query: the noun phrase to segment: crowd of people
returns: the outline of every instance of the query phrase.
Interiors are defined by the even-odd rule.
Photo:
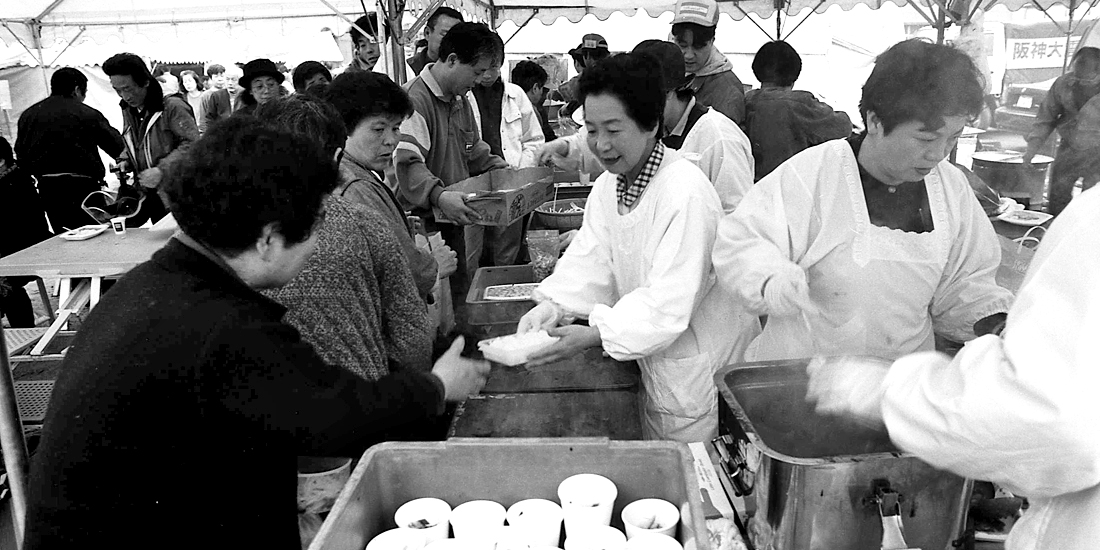
[[[1098,192],[1071,206],[1052,231],[1019,298],[995,283],[1000,257],[996,234],[962,172],[947,160],[964,128],[984,109],[983,76],[960,50],[917,40],[902,41],[881,54],[861,93],[859,134],[848,116],[793,87],[802,67],[797,51],[781,40],[763,45],[751,67],[762,87],[748,92],[714,44],[719,10],[714,0],[679,0],[668,40],[646,39],[626,53],[613,54],[603,36],[587,34],[571,53],[578,76],[550,90],[546,68],[531,60],[519,62],[504,79],[504,42],[492,29],[444,6],[427,18],[425,47],[407,61],[414,77],[402,87],[378,71],[380,26],[373,13],[354,22],[352,62],[340,71],[310,60],[287,72],[269,59],[156,75],[135,53],[113,55],[101,66],[119,97],[124,124],[120,132],[84,102],[88,78],[74,68],[55,71],[49,96],[22,114],[14,150],[0,139],[0,191],[17,202],[24,232],[3,242],[2,255],[88,222],[84,199],[103,185],[102,150],[133,180],[118,189],[140,199],[127,222],[132,228],[171,215],[180,230],[153,258],[119,279],[84,320],[58,377],[30,477],[25,549],[102,540],[125,524],[130,536],[149,538],[172,531],[171,547],[294,545],[293,465],[297,455],[357,456],[380,440],[443,438],[449,405],[481,390],[489,364],[466,356],[464,337],[441,333],[429,314],[447,280],[459,325],[477,266],[526,263],[522,221],[505,227],[478,226],[479,212],[449,186],[473,175],[543,165],[596,175],[580,229],[561,235],[562,257],[533,293],[537,305],[519,320],[518,333],[545,330],[558,341],[530,358],[531,365],[560,361],[592,348],[641,366],[645,438],[703,442],[717,436],[716,368],[741,361],[818,357],[810,364],[811,396],[822,410],[883,423],[899,446],[943,467],[1039,496],[1013,547],[1085,548],[1099,534],[1100,414],[1072,386],[1097,377],[1087,366],[1100,354],[1086,333],[1097,328],[1097,271],[1069,264],[1096,261],[1094,232]],[[34,325],[22,280],[9,280],[0,306],[13,326]],[[1100,79],[1100,58],[1084,48],[1060,99]],[[543,106],[554,99],[565,104],[559,116],[579,122],[576,134],[556,137]],[[1067,449],[1075,475],[1065,476],[1041,459],[1049,448]],[[970,344],[954,359],[935,354],[934,334]],[[234,514],[225,514],[199,486],[231,490]],[[1046,534],[1041,522],[1060,524],[1058,534]],[[1037,434],[1031,443],[1005,430]],[[1055,106],[1045,124],[1058,125]],[[424,244],[437,232],[443,245]]]

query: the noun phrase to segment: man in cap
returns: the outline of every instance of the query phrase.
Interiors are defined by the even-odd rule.
[[[567,103],[559,112],[559,116],[567,118],[580,106],[578,94],[578,87],[581,75],[587,67],[591,67],[594,63],[607,58],[610,54],[606,39],[601,34],[585,34],[580,44],[568,52],[573,60],[574,68],[578,74],[571,79],[561,84],[550,97]]]
[[[693,91],[698,102],[715,109],[739,124],[743,124],[745,112],[743,84],[734,73],[730,61],[713,45],[719,14],[716,0],[678,0],[672,25],[672,33],[675,42],[683,54],[686,70],[691,79],[688,85]]]
[[[431,15],[425,24],[427,47],[423,50],[418,51],[415,55],[407,60],[407,64],[413,71],[415,75],[420,75],[421,71],[430,63],[438,61],[440,57],[440,48],[443,37],[456,25],[464,21],[463,17],[460,12],[450,7],[442,6]]]

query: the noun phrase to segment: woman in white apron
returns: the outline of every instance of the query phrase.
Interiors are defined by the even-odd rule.
[[[615,360],[639,360],[645,394],[643,433],[647,439],[671,439],[688,442],[712,439],[717,433],[717,394],[712,377],[718,367],[740,360],[745,346],[758,331],[758,322],[717,285],[709,255],[723,207],[712,185],[695,164],[659,143],[657,134],[665,96],[659,84],[660,68],[651,57],[625,53],[588,68],[580,80],[589,145],[607,171],[597,179],[587,202],[582,227],[551,275],[542,282],[534,296],[540,303],[519,322],[520,333],[547,327],[560,341],[530,359],[533,365],[558,360],[598,345]],[[562,320],[575,316],[588,318],[589,326],[572,325],[555,328]]]
[[[966,123],[978,115],[983,104],[980,76],[969,57],[954,48],[912,40],[897,44],[880,57],[863,91],[861,109],[867,131],[854,139],[830,141],[797,154],[758,183],[734,212],[721,220],[713,258],[720,282],[739,296],[754,313],[768,316],[766,328],[746,352],[746,360],[766,360],[828,355],[871,355],[890,360],[914,351],[934,349],[933,332],[962,343],[1002,325],[1013,296],[993,281],[1001,258],[995,233],[962,173],[945,160]]]

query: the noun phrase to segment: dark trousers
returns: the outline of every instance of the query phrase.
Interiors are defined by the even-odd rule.
[[[1051,167],[1047,209],[1050,214],[1057,215],[1066,207],[1072,198],[1072,194],[1075,183],[1078,178],[1083,178],[1083,189],[1089,189],[1100,180],[1100,157],[1095,150],[1081,151],[1068,146],[1060,146]]]
[[[24,287],[28,283],[35,279],[31,277],[8,277],[4,279],[4,285],[11,287],[0,292],[0,315],[7,317],[11,328],[31,328],[35,326],[35,321],[32,303]]]
[[[95,219],[82,210],[81,206],[84,199],[91,193],[98,190],[102,187],[102,181],[90,177],[74,175],[58,175],[54,176],[37,176],[39,195],[54,234],[59,234],[66,231],[65,227],[73,229],[86,225],[98,223]]]

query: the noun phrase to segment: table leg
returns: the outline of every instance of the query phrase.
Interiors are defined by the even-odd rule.
[[[60,304],[57,317],[51,325],[46,333],[30,352],[31,356],[39,356],[43,354],[47,346],[56,335],[60,331],[65,327],[70,316],[80,311],[90,300],[92,283],[83,279],[68,295],[66,300]]]
[[[22,423],[19,415],[14,388],[14,379],[11,371],[6,343],[2,328],[0,328],[0,444],[12,499],[12,516],[17,548],[22,546],[26,508],[26,487],[29,468],[29,457],[24,437]]]
[[[95,276],[91,278],[91,283],[90,308],[94,308],[99,302],[101,294],[101,289],[102,277]]]
[[[36,280],[40,298],[42,301],[47,314],[49,316],[51,323],[56,319],[56,314],[50,302],[49,293],[43,279],[39,277]]]

